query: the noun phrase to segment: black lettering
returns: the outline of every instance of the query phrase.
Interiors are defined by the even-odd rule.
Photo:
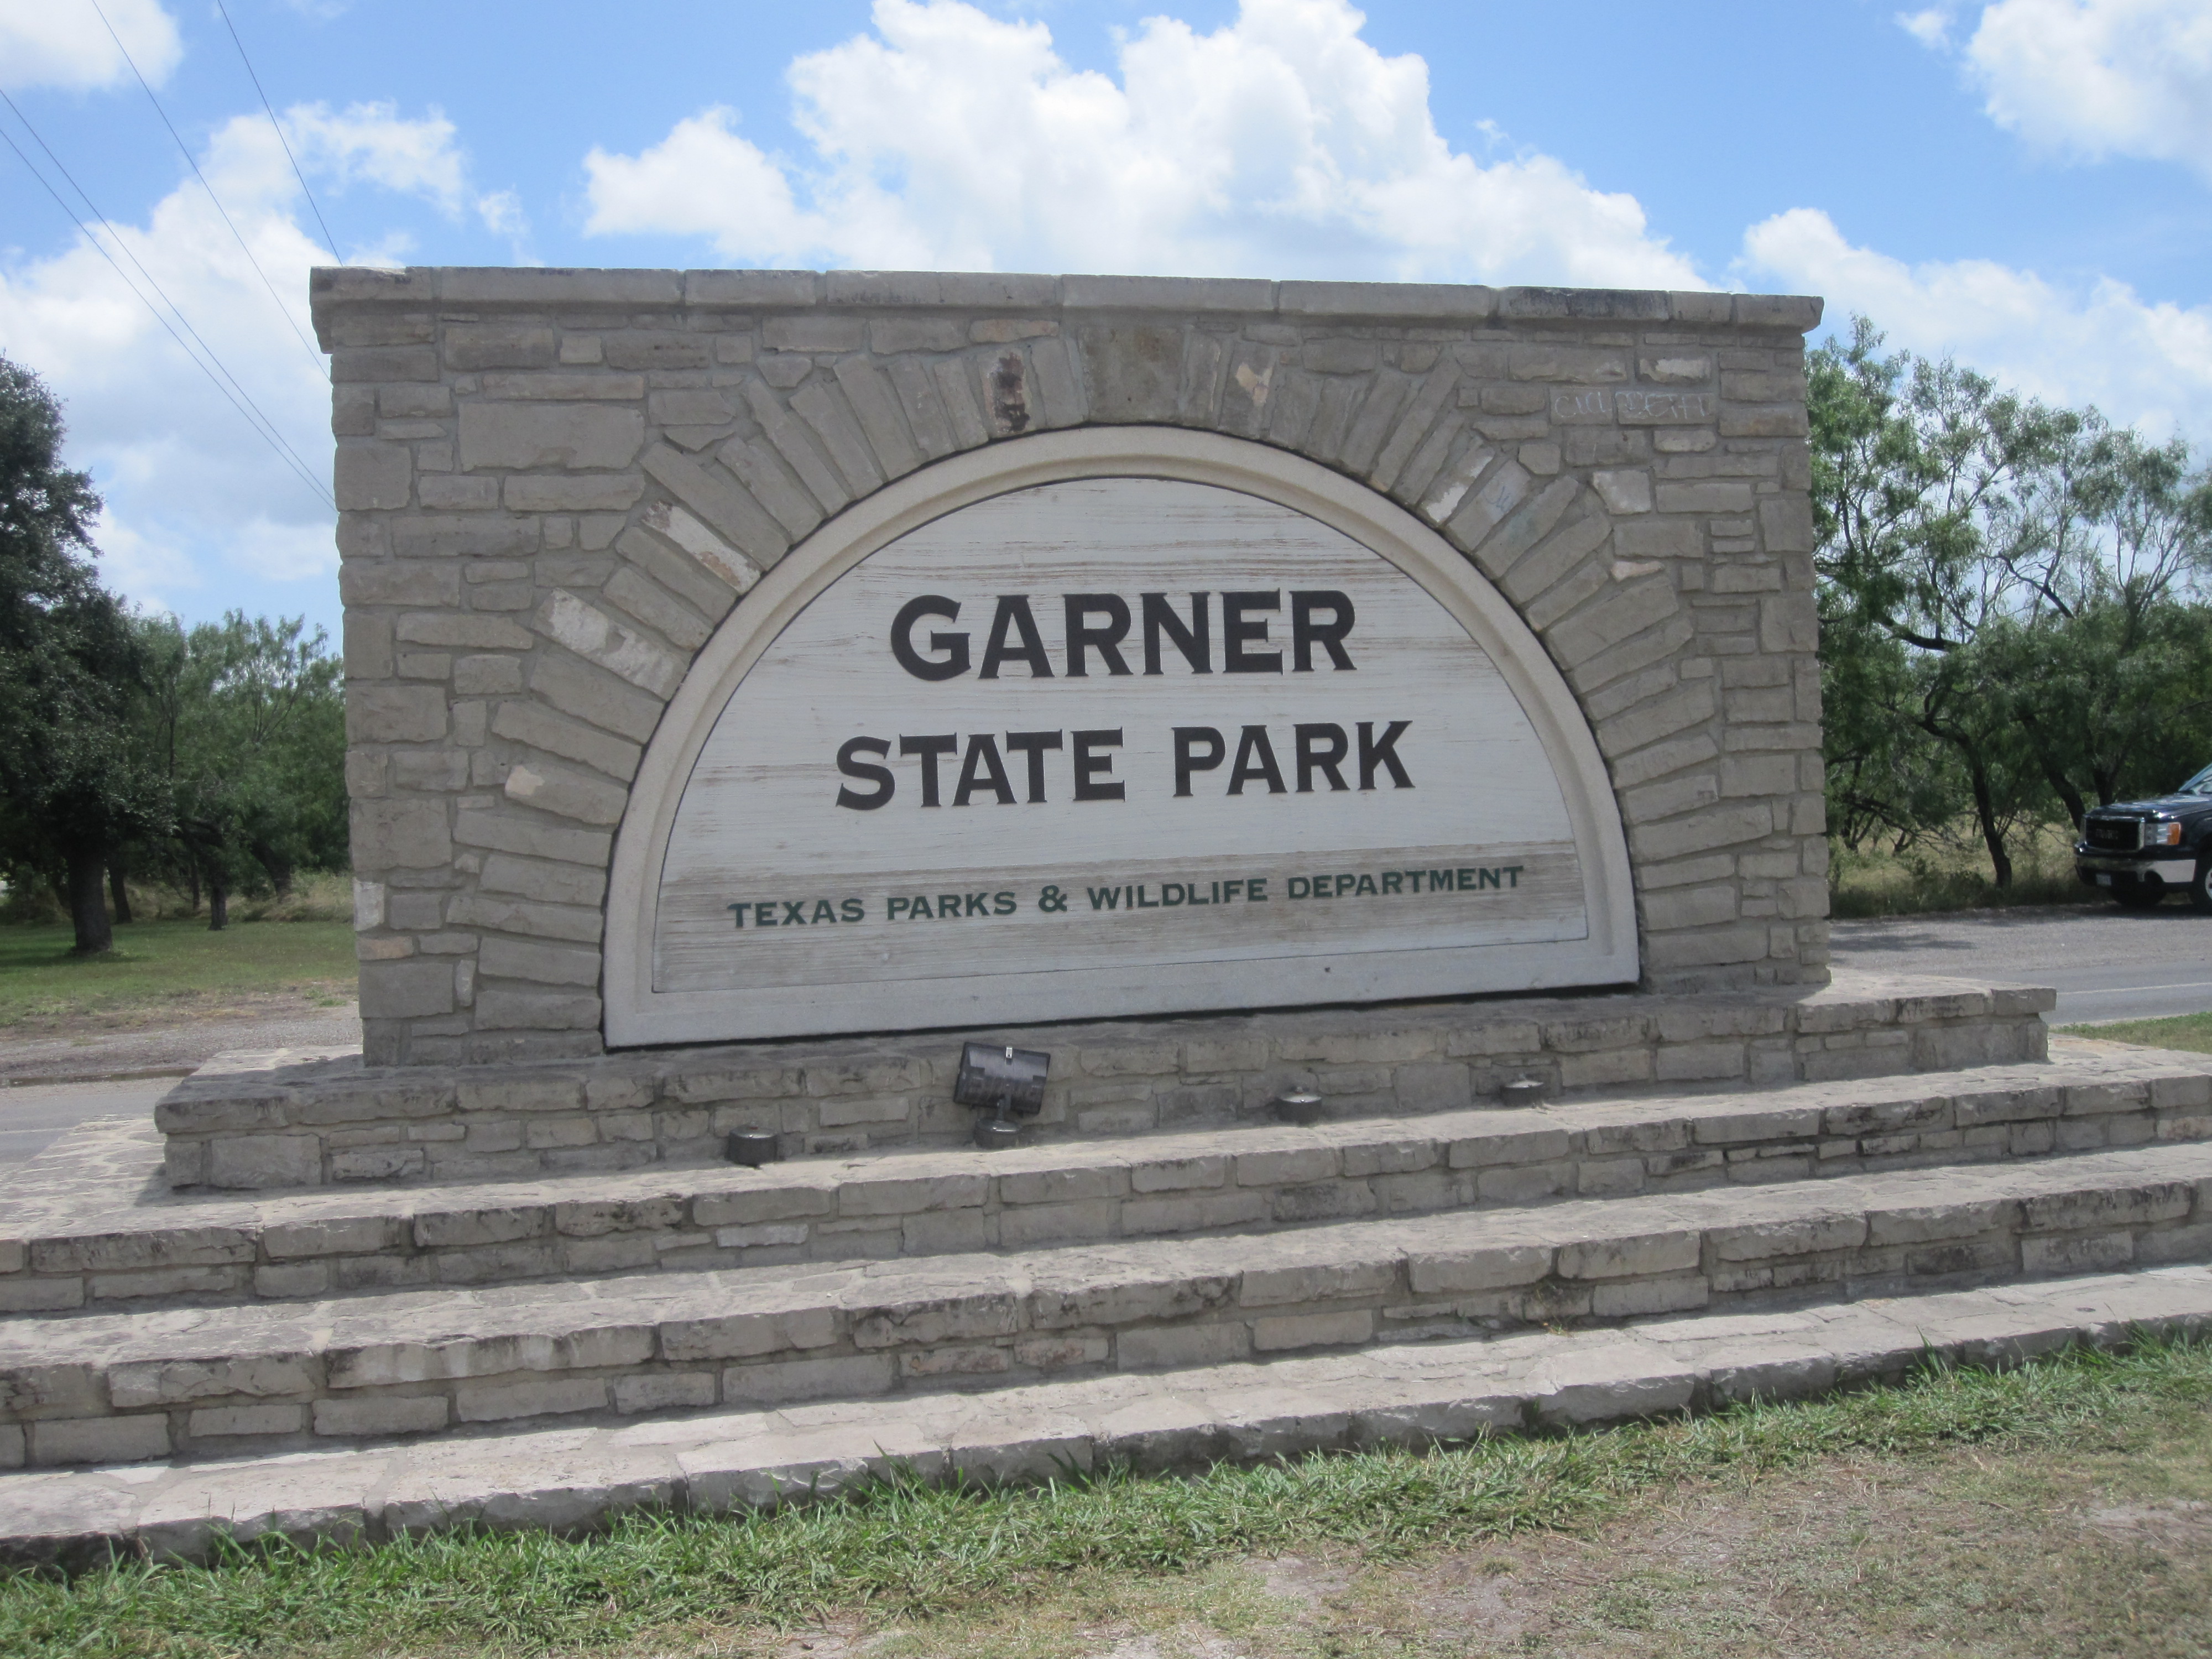
[[[1338,591],[1292,591],[1291,597],[1294,672],[1311,672],[1312,647],[1318,642],[1326,650],[1334,669],[1351,671],[1354,666],[1342,643],[1354,624],[1354,610],[1349,596]],[[1333,618],[1326,624],[1315,621],[1315,611],[1327,609]]]
[[[1403,881],[1402,872],[1384,872],[1381,878],[1382,893],[1386,896],[1398,895],[1401,891]]]
[[[1001,890],[993,895],[993,913],[1001,916],[1013,914],[1018,908],[1015,896],[1012,891]]]
[[[770,927],[777,925],[775,917],[775,902],[755,902],[752,906],[755,928]]]
[[[744,902],[732,902],[726,907],[734,915],[736,928],[741,931],[744,926],[744,916],[747,907]]]
[[[962,915],[962,896],[957,893],[939,895],[937,900],[938,906],[937,919],[959,919]]]
[[[1430,890],[1432,892],[1452,890],[1455,886],[1455,872],[1452,869],[1428,870],[1427,874]]]
[[[1164,883],[1160,903],[1163,908],[1174,908],[1184,905],[1188,898],[1188,890],[1183,883]]]
[[[1501,870],[1497,868],[1484,868],[1479,871],[1478,889],[1498,889],[1502,887]]]
[[[864,902],[858,897],[848,897],[840,902],[840,919],[846,922],[860,922],[865,919],[866,913]]]
[[[842,785],[836,801],[839,806],[858,811],[873,811],[887,804],[894,796],[896,781],[890,769],[856,759],[860,754],[889,755],[889,741],[861,736],[848,740],[838,750],[837,763],[841,774],[876,785],[873,794],[864,794]]]
[[[784,913],[781,925],[786,926],[800,925],[809,925],[803,901],[798,902],[783,902],[782,907]]]
[[[1293,901],[1308,897],[1310,889],[1310,883],[1308,878],[1294,876],[1288,878],[1286,896]]]
[[[1169,603],[1165,593],[1146,592],[1140,595],[1146,676],[1162,674],[1160,636],[1164,631],[1196,674],[1211,673],[1208,593],[1198,592],[1191,593],[1191,621],[1187,628]]]
[[[1349,741],[1342,727],[1332,723],[1299,724],[1295,728],[1298,793],[1312,793],[1312,775],[1317,770],[1326,777],[1333,792],[1348,789],[1339,769],[1349,749]]]
[[[1265,781],[1271,795],[1287,792],[1265,726],[1255,725],[1243,727],[1227,791],[1229,795],[1241,795],[1246,781]]]
[[[902,912],[908,908],[911,903],[909,899],[898,896],[890,896],[887,900],[887,920],[899,920]]]
[[[1014,793],[1006,774],[995,739],[989,734],[977,733],[969,738],[953,802],[955,807],[968,805],[972,793],[979,787],[988,787],[994,793],[999,804],[1015,805]]]
[[[1189,779],[1194,772],[1218,769],[1224,757],[1225,746],[1219,731],[1210,727],[1173,727],[1175,746],[1176,798],[1190,796]]]
[[[1502,866],[1504,872],[1507,878],[1507,884],[1510,888],[1517,889],[1517,878],[1524,866]]]
[[[966,916],[986,917],[990,914],[987,907],[990,896],[987,891],[966,894],[962,915]]]
[[[1332,896],[1341,896],[1355,890],[1358,878],[1354,873],[1339,873],[1334,878]]]
[[[967,635],[934,632],[930,636],[931,649],[945,653],[935,661],[920,655],[909,637],[915,623],[926,615],[957,621],[960,608],[957,602],[939,595],[921,595],[908,601],[897,613],[893,623],[890,641],[895,659],[908,673],[924,681],[940,682],[964,673],[970,664]]]
[[[1134,888],[1133,908],[1160,908],[1159,902],[1146,899],[1146,885],[1139,884]]]
[[[1424,872],[1419,870],[1401,872],[1408,884],[1408,890],[1416,895],[1421,891]]]
[[[1096,647],[1113,676],[1128,676],[1131,672],[1117,647],[1130,628],[1130,615],[1127,601],[1112,594],[1065,594],[1066,672],[1068,678],[1085,678],[1088,673],[1085,653],[1086,647]],[[1105,624],[1094,626],[1085,619],[1094,613],[1107,617]]]
[[[1374,877],[1370,874],[1363,872],[1358,876],[1355,896],[1378,896],[1378,890]]]
[[[817,899],[811,920],[813,924],[835,924],[839,920],[836,909],[827,899]]]
[[[1281,593],[1278,591],[1226,592],[1223,594],[1224,672],[1231,673],[1282,672],[1281,653],[1251,653],[1245,651],[1245,644],[1267,642],[1267,623],[1264,617],[1248,621],[1243,613],[1247,611],[1279,611]]]
[[[1091,887],[1086,890],[1093,910],[1103,909],[1111,910],[1118,909],[1123,890],[1118,887],[1097,888]]]
[[[1359,787],[1363,790],[1372,790],[1377,765],[1389,771],[1395,788],[1412,788],[1413,784],[1396,753],[1395,745],[1411,724],[1407,720],[1391,720],[1380,740],[1372,738],[1372,722],[1358,723]]]
[[[934,918],[927,895],[918,895],[910,899],[907,919]]]
[[[1125,784],[1101,781],[1112,769],[1113,757],[1092,753],[1093,750],[1121,747],[1123,737],[1121,728],[1073,732],[1073,798],[1076,801],[1125,799]]]
[[[1042,803],[1046,799],[1043,756],[1045,752],[1060,750],[1063,745],[1062,732],[1018,732],[1006,733],[1006,746],[1009,751],[1026,754],[1027,760],[1027,801],[1030,804]]]
[[[920,756],[922,759],[922,805],[927,808],[940,806],[938,757],[954,752],[957,746],[957,733],[915,737],[901,736],[898,750],[902,757]]]
[[[1246,878],[1245,884],[1247,897],[1249,902],[1267,902],[1267,887],[1268,878]]]
[[[1026,594],[1000,595],[978,678],[996,679],[1000,664],[1010,659],[1027,663],[1032,678],[1052,678],[1052,670]],[[1019,637],[1020,645],[1009,648],[1006,637],[1010,626]]]

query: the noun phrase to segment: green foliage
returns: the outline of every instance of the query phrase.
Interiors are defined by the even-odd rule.
[[[102,950],[108,942],[97,896],[106,850],[126,837],[164,830],[167,807],[160,785],[131,738],[131,705],[140,683],[140,662],[128,619],[114,598],[99,585],[90,554],[88,526],[100,507],[88,475],[64,468],[59,461],[63,428],[58,405],[37,376],[0,357],[0,849],[13,867],[65,873],[76,911],[79,949]]]
[[[60,465],[63,424],[58,404],[37,377],[0,357],[0,868],[16,906],[27,891],[47,885],[70,913],[78,951],[103,951],[112,944],[102,884],[112,874],[119,911],[126,870],[174,876],[197,899],[205,886],[214,927],[223,927],[231,890],[288,892],[295,869],[334,869],[347,861],[340,669],[319,631],[307,639],[302,620],[248,619],[241,611],[187,631],[169,617],[132,616],[97,581],[88,530],[101,505],[88,476]]]
[[[140,708],[141,740],[168,790],[173,813],[173,840],[152,850],[155,863],[171,865],[222,903],[234,888],[289,891],[295,870],[336,868],[345,861],[344,739],[339,663],[327,652],[323,632],[305,638],[303,620],[251,619],[234,611],[221,623],[185,629],[167,616],[138,619],[147,691]]]
[[[0,1650],[27,1659],[166,1659],[241,1654],[641,1650],[640,1643],[687,1629],[787,1626],[863,1606],[881,1614],[927,1613],[1046,1592],[1076,1572],[1179,1573],[1248,1553],[1329,1542],[1390,1558],[1539,1528],[1587,1529],[1635,1495],[1686,1480],[1753,1476],[1851,1452],[1908,1455],[1966,1443],[2009,1452],[2107,1441],[2118,1425],[2155,1402],[2212,1403],[2212,1346],[2152,1342],[2121,1357],[2082,1350],[2003,1375],[1932,1364],[1905,1386],[1803,1403],[1743,1407],[1710,1417],[1553,1437],[1508,1437],[1430,1453],[1381,1450],[1242,1468],[1223,1465],[1187,1480],[1109,1474],[1030,1491],[988,1491],[895,1480],[853,1498],[732,1519],[640,1513],[589,1539],[459,1530],[362,1549],[255,1547],[207,1569],[124,1561],[70,1578],[26,1571],[0,1579]]]
[[[1898,853],[1971,821],[1998,888],[2013,882],[2013,850],[2023,828],[2063,817],[2077,825],[2089,805],[2167,789],[2212,757],[2212,613],[2198,587],[2212,567],[2212,474],[2196,470],[2185,442],[2156,445],[2087,410],[2051,409],[1954,364],[1881,354],[1881,336],[1861,317],[1849,342],[1824,344],[1808,362],[1832,830],[1852,849],[1883,842]]]

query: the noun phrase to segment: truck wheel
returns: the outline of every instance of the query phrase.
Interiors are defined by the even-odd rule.
[[[2189,896],[2192,908],[2201,914],[2212,914],[2212,853],[2200,859],[2189,886]]]
[[[2115,885],[2112,894],[2118,906],[2131,909],[2147,909],[2157,907],[2166,896],[2166,889],[2145,884]],[[2193,896],[2199,884],[2192,884],[2191,891]]]

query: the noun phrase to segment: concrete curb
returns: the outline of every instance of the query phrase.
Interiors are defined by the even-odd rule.
[[[205,1559],[223,1535],[370,1541],[468,1524],[576,1531],[642,1506],[719,1514],[849,1492],[900,1464],[922,1477],[1021,1485],[1120,1464],[1154,1472],[1353,1448],[1462,1442],[1499,1432],[1589,1425],[1760,1399],[1802,1398],[1902,1376],[1930,1354],[1971,1364],[2007,1366],[2078,1343],[2115,1348],[2143,1335],[2196,1334],[2212,1327],[2212,1267],[2191,1266],[1943,1294],[1644,1323],[1610,1329],[1415,1346],[999,1390],[663,1419],[617,1427],[525,1431],[341,1451],[0,1476],[0,1559],[21,1562],[95,1562],[110,1548],[161,1559]]]

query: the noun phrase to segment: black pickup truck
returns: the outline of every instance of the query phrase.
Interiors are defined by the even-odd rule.
[[[2099,807],[2085,815],[2082,837],[2075,845],[2077,878],[2084,884],[2108,889],[2118,903],[2130,908],[2150,908],[2175,890],[2185,890],[2194,909],[2212,913],[2212,767],[2207,767],[2166,796]]]

